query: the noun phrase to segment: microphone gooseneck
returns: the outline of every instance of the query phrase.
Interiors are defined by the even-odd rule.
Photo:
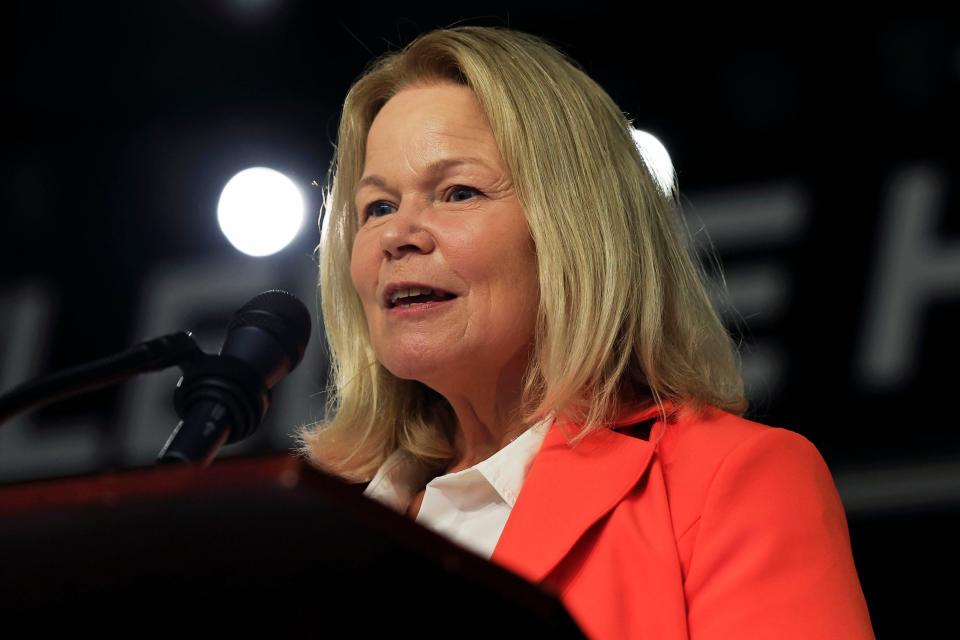
[[[270,390],[291,372],[301,361],[311,334],[311,321],[308,311],[300,300],[285,291],[273,290],[257,295],[237,311],[228,327],[226,339],[218,355],[204,355],[182,364],[183,376],[178,384],[174,398],[174,406],[181,420],[159,454],[158,462],[199,462],[209,464],[223,445],[240,441],[253,434],[270,406]]]
[[[162,370],[175,365],[180,365],[203,354],[189,333],[181,332],[163,336],[140,343],[123,352],[27,381],[0,396],[0,424],[23,412],[38,409],[62,400],[114,385],[140,374]]]

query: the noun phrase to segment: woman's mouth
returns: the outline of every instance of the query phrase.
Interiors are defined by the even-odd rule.
[[[414,298],[402,299],[392,306],[387,307],[387,312],[389,316],[404,316],[417,315],[429,313],[450,307],[457,297],[424,299],[416,299],[424,297],[418,296]]]
[[[398,289],[390,294],[387,304],[387,308],[408,308],[415,305],[422,304],[428,304],[432,302],[442,302],[450,300],[456,297],[456,295],[442,290],[423,287],[414,286]]]

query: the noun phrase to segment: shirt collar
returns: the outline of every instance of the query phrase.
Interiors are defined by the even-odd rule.
[[[481,473],[512,510],[533,461],[545,437],[552,420],[544,420],[531,427],[495,454],[472,467]]]
[[[477,472],[483,476],[512,510],[531,465],[552,423],[552,416],[532,426],[489,458],[467,469],[437,477],[430,481],[431,486],[454,485]],[[372,497],[401,513],[405,512],[414,496],[428,484],[429,474],[427,467],[408,451],[397,449],[385,460],[364,492],[365,496]]]
[[[414,496],[428,481],[429,469],[407,450],[398,449],[391,453],[380,467],[364,491],[363,495],[373,498],[400,513],[404,513],[409,506]]]

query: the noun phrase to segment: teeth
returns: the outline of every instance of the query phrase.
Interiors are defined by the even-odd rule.
[[[433,289],[413,287],[413,288],[400,289],[393,293],[390,300],[392,304],[396,304],[397,300],[418,295],[427,295],[433,293]]]

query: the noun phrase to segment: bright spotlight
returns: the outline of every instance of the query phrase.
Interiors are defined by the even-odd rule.
[[[221,230],[233,246],[242,252],[252,256],[266,256],[281,250],[293,240],[302,225],[304,214],[304,203],[300,191],[291,179],[279,172],[265,167],[257,167],[241,171],[230,179],[221,193],[217,213]]]
[[[674,191],[674,171],[672,161],[664,145],[654,136],[648,132],[633,128],[632,133],[633,139],[650,171],[663,194],[669,195]]]

